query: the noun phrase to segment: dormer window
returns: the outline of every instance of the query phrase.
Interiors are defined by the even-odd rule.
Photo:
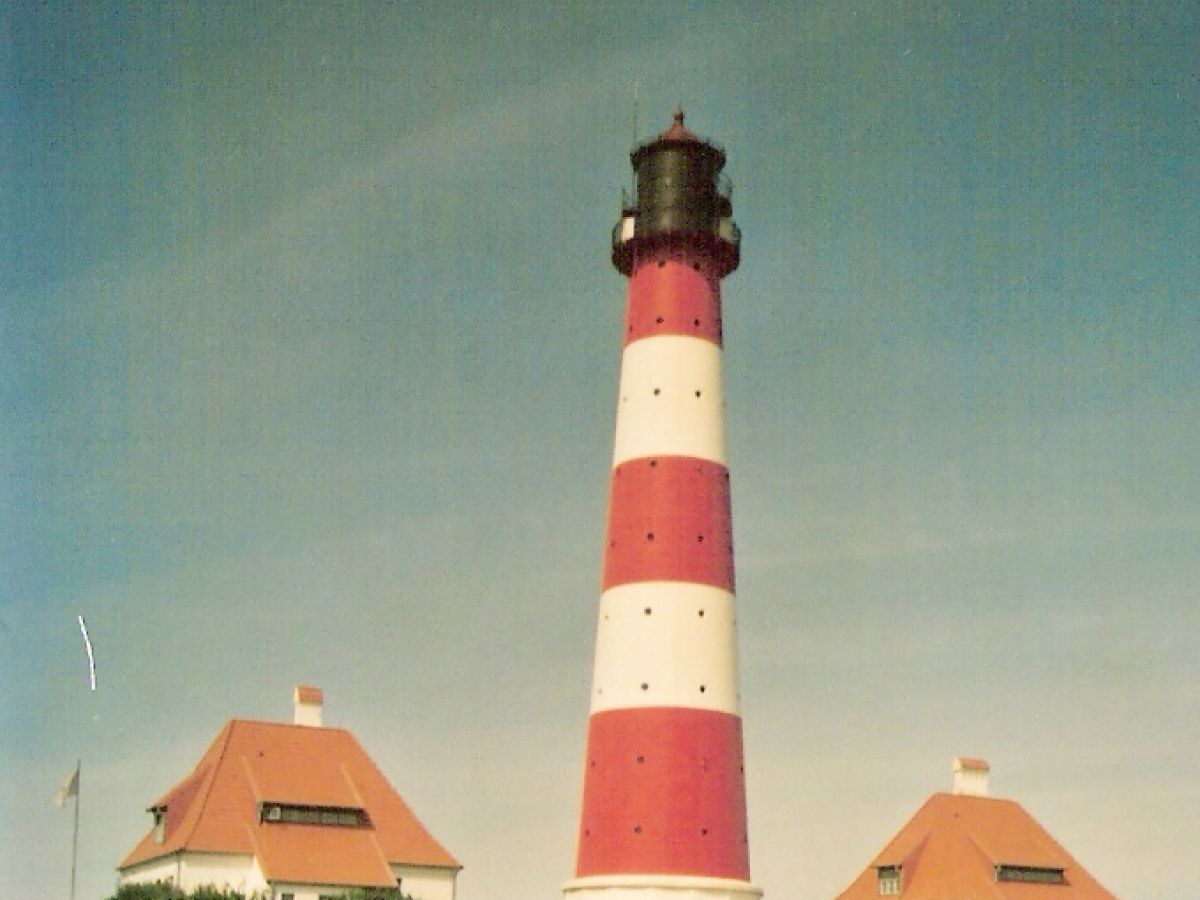
[[[902,893],[902,883],[901,866],[897,865],[877,867],[878,881],[878,894],[887,896],[898,895]]]
[[[259,821],[267,823],[297,824],[352,827],[368,827],[371,823],[366,810],[359,808],[340,807],[264,802],[259,804]]]
[[[1065,870],[1061,868],[999,864],[995,868],[997,882],[1009,882],[1063,885],[1067,883],[1065,877]]]

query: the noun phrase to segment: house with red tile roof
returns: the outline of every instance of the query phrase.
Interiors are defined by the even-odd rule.
[[[988,796],[988,763],[982,759],[960,757],[955,760],[955,793],[935,793],[842,894],[837,900],[866,900],[892,896],[913,900],[1115,900],[1115,896],[1099,884],[1055,839],[1016,802]]]
[[[236,719],[229,720],[189,774],[148,807],[155,823],[118,866],[119,884],[168,881],[185,890],[208,884],[249,893],[260,892],[272,900],[314,900],[338,895],[354,887],[399,887],[418,900],[453,900],[459,863],[427,830],[353,736],[345,729],[321,727],[323,696],[319,689],[302,686],[295,689],[295,714],[293,724]]]

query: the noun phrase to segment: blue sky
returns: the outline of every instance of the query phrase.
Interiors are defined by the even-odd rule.
[[[288,719],[293,683],[322,685],[328,723],[351,728],[436,835],[462,860],[461,900],[555,895],[572,870],[625,284],[606,258],[631,141],[635,82],[642,137],[666,126],[675,103],[727,149],[744,264],[725,284],[727,419],[733,486],[753,875],[771,897],[828,898],[847,884],[931,792],[948,788],[954,754],[988,757],[994,793],[1019,800],[1113,892],[1131,900],[1180,896],[1197,840],[1200,610],[1200,296],[1200,14],[1188,3],[622,3],[484,4],[9,4],[0,19],[0,568],[0,896],[33,899],[68,890],[71,816],[49,804],[61,777],[84,757],[78,896],[107,897],[117,863],[150,824],[144,806],[186,773],[228,716]],[[89,692],[79,613],[97,645],[98,690]]]

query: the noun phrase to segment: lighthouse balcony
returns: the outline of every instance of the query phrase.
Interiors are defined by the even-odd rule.
[[[627,209],[612,230],[611,261],[623,275],[630,276],[638,254],[646,255],[656,251],[686,246],[695,248],[711,256],[715,262],[718,277],[723,277],[736,269],[740,261],[741,230],[730,216],[722,216],[713,220],[708,227],[678,227],[666,229],[643,230],[638,228],[637,211]]]

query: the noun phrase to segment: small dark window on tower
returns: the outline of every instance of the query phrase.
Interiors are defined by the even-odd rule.
[[[902,890],[901,866],[878,866],[877,870],[878,876],[878,891],[880,895],[899,895]]]

